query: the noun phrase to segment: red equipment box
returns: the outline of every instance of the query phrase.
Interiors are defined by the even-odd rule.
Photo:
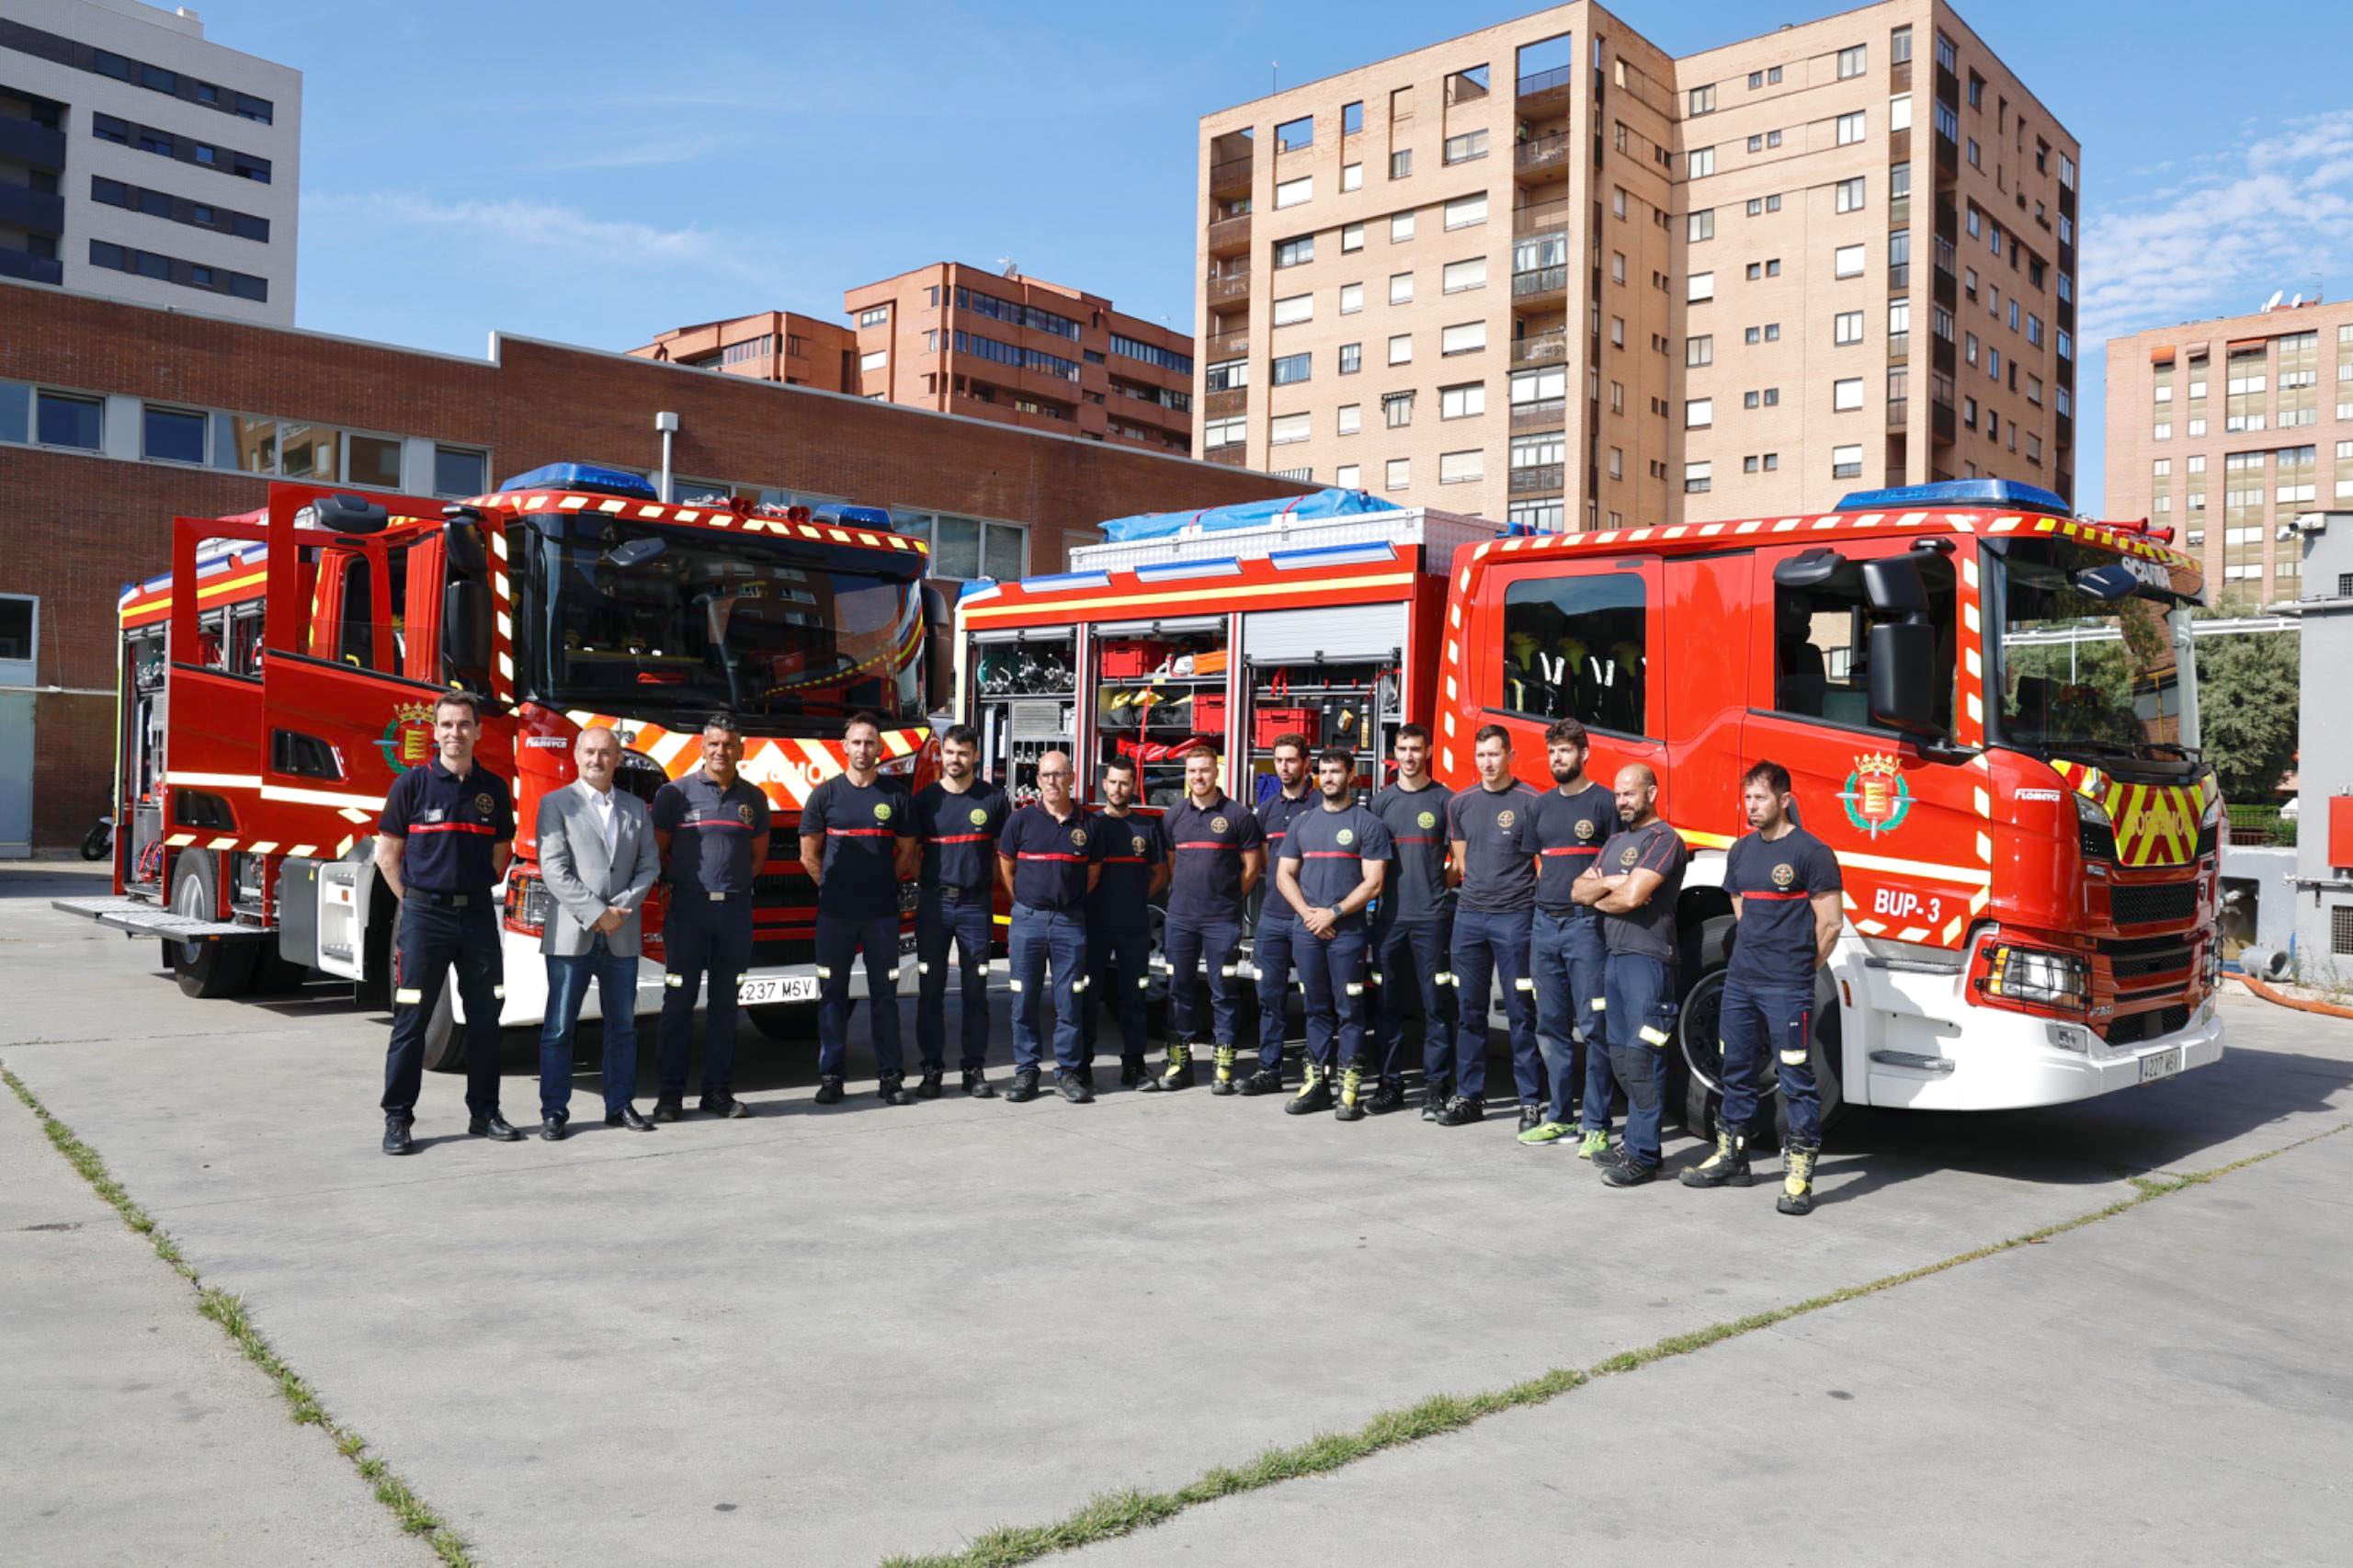
[[[1317,740],[1321,717],[1320,710],[1298,707],[1280,707],[1257,709],[1255,719],[1254,745],[1271,746],[1283,733],[1295,733],[1304,736],[1312,746]]]
[[[1105,678],[1131,678],[1153,674],[1168,656],[1168,647],[1163,643],[1145,641],[1107,646],[1102,656],[1102,674]]]
[[[1205,693],[1197,696],[1192,705],[1191,722],[1196,733],[1207,735],[1222,735],[1226,728],[1227,699],[1223,693]]]

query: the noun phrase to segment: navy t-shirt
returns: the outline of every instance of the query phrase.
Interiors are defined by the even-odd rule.
[[[915,836],[915,815],[910,796],[901,790],[885,788],[881,779],[866,787],[856,784],[845,774],[820,782],[802,809],[800,835],[824,837],[818,906],[821,914],[858,919],[873,919],[897,913],[899,906],[894,858],[897,839]]]
[[[665,785],[657,793],[651,811],[654,827],[672,835],[665,880],[681,892],[749,894],[758,869],[752,864],[752,838],[770,828],[770,805],[763,791],[739,776],[722,790],[700,767],[683,778]]]
[[[1550,912],[1592,914],[1590,906],[1576,905],[1571,896],[1571,886],[1597,858],[1606,841],[1617,832],[1620,822],[1613,792],[1595,782],[1565,795],[1558,786],[1540,794],[1534,811],[1539,869],[1538,905]]]
[[[1842,890],[1842,877],[1835,856],[1818,838],[1801,828],[1795,828],[1769,842],[1755,832],[1737,840],[1728,852],[1723,890],[1743,901],[1726,978],[1757,983],[1811,986],[1815,968],[1815,922],[1810,901],[1815,896]]]
[[[984,780],[974,780],[962,794],[952,792],[935,780],[912,797],[916,834],[923,840],[922,885],[985,891],[995,880],[996,842],[1011,812],[1009,799],[999,787]]]
[[[1093,859],[1091,825],[1086,812],[1074,803],[1069,816],[1059,820],[1041,803],[1032,802],[1013,812],[999,843],[998,854],[1017,862],[1013,880],[1015,903],[1035,909],[1075,912],[1083,909],[1087,896],[1087,869]]]
[[[1464,873],[1460,892],[1461,907],[1488,914],[1532,909],[1536,892],[1534,812],[1536,792],[1516,781],[1501,791],[1490,790],[1483,783],[1454,795],[1449,806],[1449,838],[1466,844]]]
[[[1375,793],[1370,808],[1387,828],[1392,846],[1392,864],[1379,902],[1385,920],[1423,920],[1450,911],[1454,893],[1446,878],[1449,854],[1448,806],[1454,793],[1443,784],[1432,783],[1414,791],[1392,783]]]
[[[1295,872],[1302,892],[1313,907],[1335,908],[1362,881],[1364,860],[1386,861],[1392,853],[1389,832],[1379,817],[1362,804],[1351,804],[1337,812],[1319,808],[1293,817],[1281,858],[1299,862]],[[1341,918],[1343,929],[1363,926],[1368,912],[1360,910]]]
[[[1295,800],[1279,792],[1255,808],[1271,863],[1283,856],[1287,835],[1297,819],[1320,809],[1320,793],[1310,781],[1304,794]],[[1293,921],[1295,915],[1286,901],[1271,893],[1261,905],[1260,923]]]
[[[1642,955],[1673,965],[1677,958],[1676,907],[1688,858],[1688,851],[1676,829],[1657,817],[1642,828],[1622,830],[1605,844],[1599,862],[1602,874],[1615,876],[1643,869],[1660,873],[1661,882],[1643,906],[1627,914],[1603,914],[1602,924],[1606,950],[1612,955]]]
[[[1086,903],[1089,924],[1104,929],[1138,930],[1147,926],[1150,883],[1154,869],[1168,858],[1161,821],[1131,811],[1122,815],[1098,812],[1089,823],[1090,846],[1101,869],[1097,888]]]
[[[496,881],[492,850],[497,843],[513,841],[516,830],[511,793],[506,781],[476,761],[462,778],[449,772],[438,756],[401,775],[389,788],[378,831],[404,838],[401,873],[405,885],[440,893],[487,892]]]
[[[1229,797],[1222,795],[1206,810],[1196,808],[1189,797],[1167,812],[1163,820],[1173,869],[1167,906],[1170,916],[1192,920],[1239,919],[1241,903],[1241,854],[1264,846],[1264,835],[1256,816]]]

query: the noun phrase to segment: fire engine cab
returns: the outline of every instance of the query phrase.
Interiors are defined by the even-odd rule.
[[[714,496],[669,505],[633,472],[557,463],[461,504],[274,483],[266,510],[230,518],[175,518],[170,573],[123,591],[115,896],[60,901],[59,906],[155,938],[188,994],[213,997],[292,982],[313,968],[381,994],[394,903],[370,860],[372,829],[392,778],[429,758],[434,699],[456,686],[484,701],[478,759],[514,786],[519,830],[503,891],[506,1025],[539,1024],[546,999],[538,937],[551,902],[537,876],[537,803],[574,778],[573,743],[585,725],[613,726],[625,749],[617,784],[644,798],[698,766],[701,719],[717,709],[736,714],[746,743],[740,771],[770,797],[781,854],[762,869],[756,898],[754,960],[738,994],[756,1024],[781,1031],[779,1004],[814,1003],[813,892],[793,856],[798,810],[816,784],[842,768],[841,723],[861,709],[881,716],[885,771],[919,784],[935,755],[926,717],[949,600],[924,577],[928,550],[872,507],[816,514]],[[660,888],[649,906],[640,1010],[660,1006]],[[430,1033],[429,1065],[453,1066],[463,1043],[446,1011]]]
[[[1206,740],[1225,758],[1225,789],[1247,802],[1272,790],[1268,744],[1286,731],[1357,752],[1362,789],[1378,785],[1398,725],[1427,725],[1443,782],[1473,787],[1472,733],[1491,722],[1512,733],[1519,775],[1547,789],[1544,726],[1574,716],[1593,735],[1592,777],[1646,762],[1663,779],[1660,808],[1695,853],[1678,912],[1683,996],[1679,1062],[1689,1122],[1706,1128],[1718,1085],[1717,1004],[1733,930],[1723,853],[1745,828],[1737,779],[1759,757],[1789,767],[1802,822],[1836,853],[1845,873],[1847,926],[1824,978],[1815,1061],[1830,1102],[1959,1110],[2057,1104],[2173,1075],[2219,1059],[2217,905],[2220,791],[2199,753],[2187,611],[2204,593],[2197,563],[2143,524],[2081,522],[2051,493],[1995,480],[1850,494],[1832,514],[1505,537],[1491,524],[1341,492],[1222,511],[1118,520],[1063,574],[978,588],[957,605],[960,711],[982,732],[986,767],[1017,793],[1042,749],[1072,749],[1087,790],[1115,755],[1139,761],[1146,805],[1175,803],[1181,751]]]

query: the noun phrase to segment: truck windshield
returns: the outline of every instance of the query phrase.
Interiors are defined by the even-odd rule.
[[[2196,739],[2181,731],[2183,672],[2177,658],[2167,596],[2145,587],[2120,598],[2106,598],[2082,585],[2078,574],[2098,569],[2115,570],[2120,559],[2114,552],[2066,540],[2012,540],[1988,549],[1990,648],[1995,740],[2049,755],[2183,757]]]
[[[620,713],[725,709],[779,732],[831,730],[847,714],[867,710],[887,722],[920,718],[923,621],[919,585],[914,576],[861,569],[856,552],[750,536],[571,518],[509,532],[520,544],[516,662],[524,694],[556,706]]]

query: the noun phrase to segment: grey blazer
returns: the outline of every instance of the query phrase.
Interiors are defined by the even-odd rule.
[[[606,937],[609,950],[620,958],[640,956],[642,904],[659,872],[659,852],[649,811],[641,800],[616,787],[616,847],[608,858],[591,788],[577,780],[542,799],[536,822],[540,873],[556,903],[542,934],[543,954],[578,957],[590,951],[594,934],[588,927],[611,905],[624,905],[630,912],[627,921]]]

